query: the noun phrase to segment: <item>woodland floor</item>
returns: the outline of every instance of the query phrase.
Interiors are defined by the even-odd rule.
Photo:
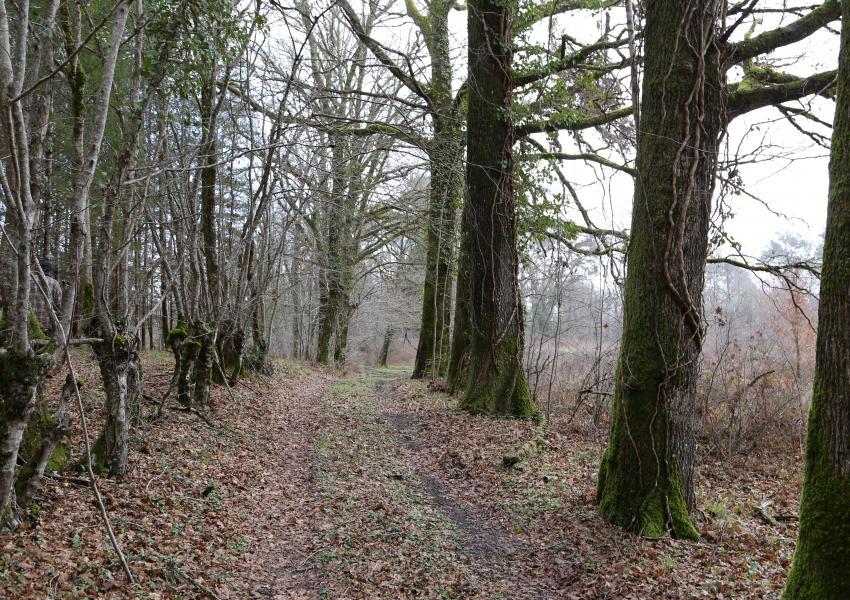
[[[455,409],[456,401],[407,378],[406,370],[385,369],[352,376],[295,364],[280,365],[274,377],[249,379],[230,392],[217,388],[213,394],[212,427],[190,413],[167,411],[167,419],[136,430],[132,446],[133,471],[125,483],[101,481],[109,512],[138,582],[129,586],[103,532],[89,488],[66,481],[46,481],[39,513],[16,532],[0,534],[0,597],[233,598],[777,598],[792,555],[800,479],[799,454],[795,451],[728,464],[708,462],[699,472],[699,543],[644,540],[607,525],[595,511],[593,487],[603,440],[553,417],[541,452],[518,468],[503,468],[501,459],[534,435],[532,423],[471,417]],[[149,395],[159,399],[166,389],[171,365],[167,354],[145,356]],[[99,381],[91,360],[80,352],[76,358],[85,381]],[[103,394],[90,389],[86,396],[89,414],[98,414]],[[772,500],[767,512],[782,519],[773,525],[754,508]],[[48,396],[61,382],[54,378]]]

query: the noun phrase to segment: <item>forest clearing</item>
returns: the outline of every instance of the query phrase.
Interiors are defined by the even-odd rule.
[[[129,587],[102,531],[89,489],[61,478],[46,482],[39,512],[22,530],[18,544],[6,543],[0,568],[1,597],[284,598],[446,597],[451,598],[771,598],[780,592],[793,550],[801,475],[799,455],[778,452],[742,460],[742,465],[704,464],[698,478],[700,501],[697,520],[704,539],[698,543],[628,537],[601,519],[595,507],[595,475],[604,440],[555,417],[545,432],[545,444],[530,462],[507,468],[502,462],[536,434],[533,422],[470,417],[451,398],[409,378],[407,368],[388,368],[347,375],[294,363],[281,366],[273,377],[253,380],[235,388],[235,406],[219,388],[212,399],[211,426],[190,413],[178,412],[151,427],[131,445],[138,464],[125,482],[103,484],[112,521],[138,582]],[[142,361],[151,374],[169,365],[156,354]]]

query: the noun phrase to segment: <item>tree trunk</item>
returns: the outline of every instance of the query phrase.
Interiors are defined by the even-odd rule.
[[[341,306],[337,313],[338,315],[334,344],[334,361],[336,365],[341,366],[345,365],[348,339],[348,333],[351,320],[355,307],[348,302],[348,293],[340,300]]]
[[[221,289],[218,260],[218,243],[216,231],[216,185],[218,166],[217,143],[215,125],[215,80],[214,76],[203,82],[202,86],[200,108],[201,121],[204,132],[203,153],[201,157],[202,167],[200,173],[200,196],[201,200],[200,223],[202,238],[202,252],[204,260],[207,294],[210,316],[216,319],[221,309]]]
[[[200,343],[195,340],[194,337],[188,337],[181,343],[179,372],[177,374],[177,397],[178,403],[185,407],[191,407],[192,403],[192,381],[190,381],[190,375],[195,364],[200,350]]]
[[[448,17],[454,4],[453,0],[435,0],[429,3],[427,20],[414,10],[411,14],[424,37],[431,62],[431,84],[429,89],[432,106],[433,135],[428,146],[430,169],[430,188],[426,237],[427,243],[426,266],[419,340],[413,374],[414,378],[445,375],[449,360],[451,305],[456,218],[461,186],[463,149],[461,123],[452,93],[453,68],[450,47]]]
[[[332,184],[325,216],[326,236],[324,275],[325,285],[320,311],[321,320],[318,338],[317,362],[330,365],[333,357],[331,343],[337,327],[343,294],[343,237],[345,190],[347,175],[344,145],[345,141],[340,136],[333,136],[331,140],[331,168]]]
[[[434,117],[435,130],[429,154],[431,173],[428,218],[426,268],[419,338],[413,377],[441,376],[446,373],[449,355],[451,312],[451,294],[453,279],[453,262],[456,214],[459,194],[462,150],[460,131],[453,122],[444,123],[442,117]]]
[[[106,412],[106,421],[102,432],[94,447],[92,461],[98,470],[105,470],[116,479],[124,479],[128,471],[129,435],[133,405],[139,400],[135,395],[141,392],[134,379],[140,371],[136,349],[136,339],[129,335],[117,335],[111,339],[95,344],[94,348],[104,385]]]
[[[783,597],[789,600],[850,598],[850,369],[850,296],[850,172],[847,167],[850,162],[850,2],[842,2],[842,29],[835,117],[831,150],[829,198],[820,291],[818,332],[813,395],[809,414],[805,472],[800,511],[799,537],[792,567]]]
[[[327,365],[331,363],[331,343],[334,330],[334,325],[336,321],[336,312],[337,304],[335,295],[328,291],[323,295],[324,302],[320,302],[320,321],[317,345],[317,355],[316,362]]]
[[[616,378],[612,428],[600,470],[597,495],[601,513],[611,522],[647,537],[660,537],[669,532],[673,537],[693,539],[699,537],[687,514],[694,502],[693,487],[694,440],[692,422],[697,366],[703,333],[701,300],[708,243],[707,237],[719,140],[724,130],[725,96],[720,54],[715,37],[722,3],[718,0],[683,3],[676,0],[647,1],[642,112],[638,134],[637,170],[624,304],[624,325]]]
[[[468,244],[471,237],[467,220],[467,214],[464,210],[461,227],[461,243],[458,264],[458,275],[456,280],[455,307],[452,339],[447,376],[448,389],[453,394],[464,387],[468,374],[468,364],[470,340],[470,327],[469,296],[467,284],[469,280],[469,263],[468,259],[469,251]]]
[[[21,471],[17,488],[21,499],[26,500],[32,497],[40,488],[46,470],[49,464],[54,470],[58,470],[67,458],[68,452],[66,447],[60,449],[60,444],[69,431],[70,419],[69,405],[74,392],[74,382],[72,377],[69,373],[63,386],[58,407],[53,415],[42,419],[42,424],[47,427],[36,427],[39,436],[38,445],[38,450],[30,456],[28,464]],[[32,427],[32,422],[28,428]]]
[[[38,387],[45,374],[48,357],[34,354],[32,351],[22,356],[12,349],[0,354],[0,389],[2,393],[0,404],[0,526],[14,525],[14,489],[18,452],[28,420],[36,405]]]
[[[534,414],[536,410],[522,366],[523,338],[523,310],[519,296],[515,196],[513,182],[512,146],[514,141],[513,122],[510,114],[512,89],[511,78],[512,59],[510,23],[516,8],[515,3],[496,0],[476,0],[469,3],[468,16],[469,46],[469,81],[467,187],[466,217],[470,226],[470,248],[476,250],[468,254],[469,278],[467,282],[470,314],[470,370],[461,406],[471,412],[525,417]]]
[[[207,323],[199,322],[193,329],[193,337],[198,346],[194,364],[192,377],[193,381],[193,391],[192,404],[195,408],[203,410],[209,407],[209,390],[212,377],[214,362],[216,330],[208,327]]]
[[[379,367],[386,367],[388,363],[389,351],[395,331],[394,327],[386,327],[385,333],[378,360]]]
[[[254,309],[252,313],[251,336],[252,334],[252,347],[249,357],[248,364],[248,368],[259,373],[268,374],[272,374],[272,365],[268,358],[268,341],[265,333],[263,304],[262,299],[258,297],[255,302]],[[300,314],[297,318],[300,320]],[[300,353],[297,358],[301,357]]]

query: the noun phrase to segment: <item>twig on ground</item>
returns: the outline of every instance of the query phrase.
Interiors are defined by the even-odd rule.
[[[318,548],[305,557],[303,561],[294,569],[294,572],[301,572],[308,569],[304,568],[308,561],[312,558],[322,550],[322,548]]]
[[[178,407],[168,407],[172,410],[183,412],[187,412],[193,414],[197,416],[201,419],[211,428],[215,429],[216,427],[215,423],[208,417],[201,412],[196,409],[192,407],[176,406]]]
[[[45,478],[60,482],[69,483],[76,485],[80,485],[88,487],[91,485],[91,481],[85,478],[64,476],[57,474],[53,472],[45,472]]]

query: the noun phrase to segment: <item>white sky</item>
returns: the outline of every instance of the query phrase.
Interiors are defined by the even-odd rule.
[[[726,230],[742,245],[744,254],[757,255],[782,232],[793,232],[817,244],[824,228],[828,182],[828,151],[813,144],[811,140],[796,130],[773,108],[766,108],[737,119],[730,126],[727,141],[727,148],[751,152],[761,145],[761,163],[741,165],[740,171],[748,193],[766,202],[769,209],[756,200],[743,195],[729,200],[735,218],[726,223]],[[607,169],[603,171],[572,161],[563,167],[575,184],[586,207],[591,210],[600,226],[609,225],[619,229],[628,228],[632,196],[631,177]],[[785,48],[770,56],[770,65],[800,76],[835,68],[837,61],[838,35],[823,31],[802,42]],[[582,41],[591,42],[598,39],[603,16],[587,11],[556,17],[552,27],[557,39],[562,31]],[[453,41],[456,88],[466,78],[466,13],[454,11],[449,22]],[[393,20],[393,27],[376,32],[375,36],[392,48],[405,49],[416,31],[406,18]],[[821,120],[832,122],[832,102],[818,98],[804,101]],[[757,26],[756,33],[786,23],[798,17],[770,14]],[[538,26],[540,44],[546,44],[548,21]],[[791,4],[782,0],[765,0],[759,5],[765,7]],[[613,10],[610,22],[615,24],[623,21],[622,10]],[[568,134],[562,134],[560,140],[566,152],[573,144]],[[830,130],[813,124],[805,124],[823,135],[829,136]],[[743,25],[732,38],[739,39],[746,33],[749,25]],[[397,12],[404,13],[403,0],[398,0]],[[605,173],[606,179],[601,183],[595,173]],[[806,5],[805,0],[799,0],[793,4]],[[737,76],[733,69],[730,78]]]

